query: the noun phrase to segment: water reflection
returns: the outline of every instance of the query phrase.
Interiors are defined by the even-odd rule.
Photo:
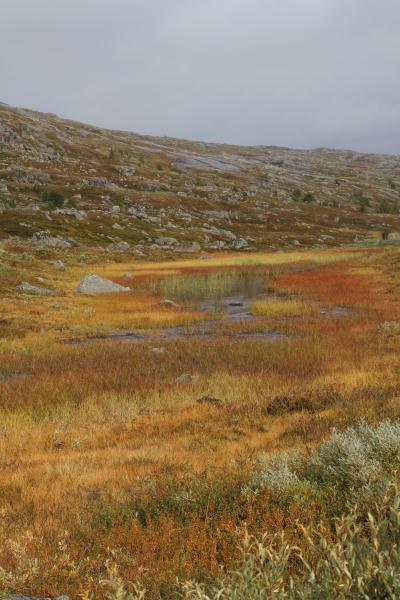
[[[257,272],[225,271],[200,274],[194,274],[171,277],[159,280],[158,285],[159,295],[183,301],[220,300],[226,298],[242,296],[248,298],[255,298],[263,291],[267,275],[265,272]]]

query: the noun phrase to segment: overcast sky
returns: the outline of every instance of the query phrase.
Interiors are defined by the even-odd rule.
[[[28,107],[103,126],[145,133],[242,144],[271,144],[304,147],[326,146],[379,152],[400,153],[400,0],[0,0],[0,100],[13,105]]]

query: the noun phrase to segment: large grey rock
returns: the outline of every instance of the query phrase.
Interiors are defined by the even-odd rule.
[[[22,282],[22,283],[18,285],[18,289],[24,292],[29,294],[44,295],[51,295],[55,292],[47,288],[40,286],[36,286],[31,284],[27,282]]]
[[[76,289],[76,292],[89,295],[97,295],[111,293],[127,292],[131,291],[129,287],[122,286],[110,280],[104,278],[96,275],[91,274],[84,277],[79,283]]]
[[[234,162],[237,157],[226,157],[222,155],[209,155],[203,156],[192,153],[183,157],[175,163],[175,166],[181,169],[194,169],[211,170],[219,172],[236,172],[240,171],[240,166]]]

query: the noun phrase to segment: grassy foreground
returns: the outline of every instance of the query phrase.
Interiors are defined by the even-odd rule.
[[[68,594],[73,598],[175,597],[202,598],[397,598],[399,591],[398,547],[399,525],[398,497],[400,378],[398,356],[400,337],[399,275],[400,255],[396,249],[360,251],[298,252],[170,263],[102,263],[94,257],[89,266],[70,256],[66,271],[54,275],[55,295],[44,298],[16,294],[14,282],[43,272],[44,258],[1,257],[5,284],[1,294],[0,402],[0,590],[48,595]],[[198,310],[192,300],[201,293],[201,273],[214,273],[206,285],[218,293],[222,283],[237,286],[251,269],[259,269],[274,300],[253,305],[256,320],[222,323],[213,338],[130,344],[105,340],[81,345],[66,344],[63,340],[138,328],[150,331],[169,325],[195,326],[211,316]],[[77,297],[72,290],[83,273],[95,272],[123,283],[122,274],[132,272],[134,294],[99,298]],[[268,329],[288,335],[272,343],[233,335]],[[177,307],[158,305],[166,293],[184,297]],[[209,394],[219,399],[220,403],[196,401]],[[178,276],[194,277],[184,283]]]

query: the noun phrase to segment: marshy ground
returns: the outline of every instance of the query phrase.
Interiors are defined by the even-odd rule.
[[[327,510],[324,499],[309,506],[272,504],[263,495],[251,498],[243,493],[258,457],[298,447],[305,456],[335,428],[342,430],[363,418],[372,423],[400,416],[399,342],[400,338],[399,251],[395,249],[322,250],[240,256],[226,255],[201,260],[105,263],[99,256],[84,264],[72,255],[65,271],[58,271],[41,257],[31,258],[12,252],[1,256],[5,284],[0,299],[0,539],[0,588],[47,594],[69,593],[73,599],[90,592],[101,598],[107,560],[116,563],[125,581],[142,581],[151,595],[169,597],[177,577],[206,580],[237,559],[237,529],[245,525],[253,534],[290,529],[296,518],[307,523]],[[132,288],[132,293],[92,297],[75,294],[76,283],[90,271]],[[16,292],[14,283],[31,277],[51,281],[54,295],[41,298]]]

